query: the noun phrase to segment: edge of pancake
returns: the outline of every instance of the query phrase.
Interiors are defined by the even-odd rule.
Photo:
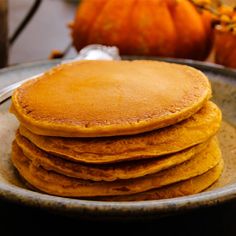
[[[155,173],[162,171],[171,167],[182,163],[188,160],[198,153],[204,150],[209,144],[210,140],[204,143],[196,145],[192,147],[177,153],[159,158],[155,158],[135,161],[112,164],[100,165],[88,165],[81,163],[68,161],[56,156],[51,155],[40,149],[17,132],[15,140],[17,144],[22,150],[25,156],[31,160],[33,164],[37,166],[41,166],[48,171],[52,171],[71,177],[83,179],[87,179],[95,181],[113,181],[119,179],[126,179],[135,178]]]
[[[31,185],[44,192],[54,195],[72,197],[85,197],[102,196],[123,195],[127,195],[146,191],[152,189],[158,188],[184,180],[203,174],[218,164],[221,158],[221,153],[216,140],[209,149],[195,155],[195,157],[179,165],[155,174],[149,175],[135,179],[121,180],[110,182],[98,181],[100,182],[81,180],[60,175],[51,171],[46,171],[45,169],[32,165],[31,161],[24,155],[20,148],[13,144],[12,159],[13,164],[20,173]]]
[[[184,108],[179,111],[172,112],[168,115],[159,116],[155,118],[142,118],[132,123],[128,122],[124,124],[117,123],[113,124],[105,125],[94,125],[89,127],[80,125],[59,123],[44,120],[44,121],[35,119],[30,116],[30,113],[26,114],[21,106],[18,98],[21,90],[25,89],[44,77],[37,78],[33,80],[29,81],[25,83],[19,88],[15,90],[12,96],[12,104],[10,110],[18,118],[20,122],[30,130],[35,133],[41,135],[55,136],[70,137],[95,137],[121,135],[131,135],[145,132],[165,127],[176,123],[182,120],[186,119],[198,111],[211,96],[211,88],[210,83],[207,77],[200,71],[191,67],[182,65],[174,64],[185,69],[189,73],[191,73],[200,78],[206,87],[203,95],[193,102],[191,108],[187,107]],[[161,62],[167,64],[169,63]]]
[[[224,162],[222,158],[219,163],[214,167],[203,174],[192,178],[157,189],[155,189],[144,192],[131,195],[118,196],[102,197],[90,198],[90,200],[103,201],[113,201],[117,202],[124,201],[136,201],[157,200],[171,198],[181,197],[198,193],[203,191],[210,187],[213,184],[219,179],[222,173],[224,166]]]
[[[49,153],[73,161],[94,164],[114,163],[123,161],[143,159],[148,158],[152,158],[163,155],[174,153],[206,141],[216,133],[220,127],[222,116],[220,109],[214,103],[209,101],[200,111],[189,118],[175,125],[158,130],[133,136],[123,136],[112,138],[106,137],[89,140],[89,145],[84,145],[84,139],[76,138],[65,138],[51,137],[36,135],[24,127],[20,126],[20,133],[38,147]],[[205,115],[204,112],[208,112]],[[196,123],[198,124],[196,128]]]

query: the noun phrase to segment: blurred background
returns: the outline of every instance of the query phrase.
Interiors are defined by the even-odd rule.
[[[74,16],[76,7],[76,1],[52,0],[43,0],[35,14],[9,50],[9,64],[12,64],[47,59],[51,51],[55,49],[60,50],[64,50],[71,41],[70,32],[67,26]],[[9,37],[13,34],[20,22],[24,17],[34,2],[34,0],[8,0],[8,30]],[[71,53],[67,56],[72,56],[76,53],[71,50]]]
[[[129,10],[132,14],[132,19],[127,19],[121,20],[126,11],[133,0],[85,0],[79,5],[80,1],[72,0],[43,0],[39,1],[31,0],[0,0],[0,63],[1,67],[21,63],[60,57],[72,57],[76,55],[75,47],[79,51],[82,47],[91,43],[99,43],[109,45],[115,45],[119,47],[122,54],[133,55],[172,57],[189,58],[200,60],[208,60],[232,67],[236,67],[236,63],[231,63],[236,60],[236,50],[232,50],[236,45],[236,16],[234,8],[236,4],[236,0],[198,0],[181,0],[177,2],[190,2],[197,10],[193,13],[188,6],[184,6],[184,3],[174,6],[177,0],[155,0],[139,0],[139,6]],[[165,10],[163,5],[166,2],[176,28],[182,29],[175,35],[171,34],[171,28],[167,18],[158,18]],[[199,19],[190,16],[196,14],[203,15],[206,9],[210,9],[210,13],[213,20],[210,20],[204,15],[204,22],[205,32],[201,31],[202,26],[199,26]],[[226,4],[232,8],[217,9],[218,13],[215,13],[215,8],[212,12],[212,6],[217,3]],[[19,25],[32,8],[34,8],[31,15],[26,22],[24,29],[19,29]],[[153,8],[150,4],[156,4],[156,13],[152,14],[148,13],[148,7]],[[232,53],[226,57],[225,54],[226,48]],[[212,56],[212,48],[218,47],[214,52]],[[98,9],[104,4],[103,11]],[[155,23],[161,20],[162,25]],[[74,26],[70,23],[75,19]],[[211,32],[217,29],[217,33]],[[214,57],[216,51],[218,56]],[[110,2],[114,2],[112,7]],[[214,46],[216,41],[218,46]],[[17,29],[19,34],[16,34]],[[183,49],[178,51],[178,48]]]

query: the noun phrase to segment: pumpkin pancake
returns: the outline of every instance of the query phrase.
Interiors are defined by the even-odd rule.
[[[60,65],[52,69],[38,78],[25,83],[14,92],[12,99],[12,106],[11,110],[17,117],[24,126],[34,133],[41,135],[51,136],[74,137],[92,137],[126,135],[136,134],[168,126],[176,123],[189,117],[198,111],[209,98],[211,94],[210,84],[206,76],[198,70],[187,66],[169,63],[153,61],[91,61],[87,60]]]
[[[43,136],[34,134],[22,126],[20,128],[20,133],[41,149],[54,155],[60,156],[69,160],[87,163],[101,164],[117,162],[127,160],[134,160],[155,157],[180,151],[200,143],[204,142],[214,135],[220,127],[221,119],[221,113],[219,108],[212,102],[207,102],[202,109],[189,118],[175,125],[150,132],[129,136],[108,137],[98,138],[66,138]]]
[[[12,158],[12,162],[23,178],[33,186],[41,191],[60,196],[75,197],[111,196],[114,195],[125,195],[137,193],[161,187],[200,175],[206,172],[218,164],[221,158],[220,150],[215,139],[213,140],[206,149],[199,153],[189,160],[181,164],[161,172],[133,179],[119,180],[111,182],[101,181],[95,181],[83,180],[58,174],[52,171],[48,171],[41,167],[34,165],[30,159],[26,157],[16,143],[13,143]]]
[[[31,160],[35,166],[42,166],[44,169],[54,171],[61,174],[71,177],[83,179],[87,179],[95,181],[113,181],[119,179],[127,179],[140,177],[145,175],[159,172],[163,170],[179,164],[190,159],[192,157],[197,153],[198,153],[208,146],[208,142],[203,143],[177,153],[159,158],[155,158],[135,161],[124,162],[112,164],[100,165],[91,165],[79,163],[72,162],[52,155],[38,148],[33,144],[17,132],[16,135],[16,141],[17,145],[21,148],[25,156]]]
[[[155,189],[140,193],[129,195],[117,196],[103,197],[93,198],[93,200],[112,201],[135,201],[154,200],[171,198],[185,196],[195,194],[200,192],[206,189],[211,186],[214,182],[218,180],[223,170],[224,163],[222,158],[219,163],[214,167],[203,174],[177,183],[166,186],[161,188]]]

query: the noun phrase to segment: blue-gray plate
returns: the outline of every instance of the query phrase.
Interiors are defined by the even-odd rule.
[[[21,182],[10,161],[11,144],[17,124],[16,120],[8,111],[10,103],[10,96],[14,87],[12,85],[27,78],[38,74],[54,66],[60,62],[59,60],[24,64],[0,70],[0,138],[1,142],[0,155],[0,199],[4,199],[33,207],[38,207],[68,215],[71,215],[88,219],[100,218],[105,219],[111,219],[150,218],[173,214],[180,211],[190,210],[196,208],[210,206],[234,199],[236,196],[236,70],[232,70],[212,64],[187,60],[165,59],[166,60],[172,62],[190,65],[199,69],[205,73],[211,81],[213,90],[213,100],[221,107],[223,114],[223,124],[219,135],[220,143],[225,163],[225,168],[220,180],[207,190],[201,193],[189,196],[162,200],[143,201],[133,202],[109,202],[82,200],[59,197],[52,196],[27,189]]]

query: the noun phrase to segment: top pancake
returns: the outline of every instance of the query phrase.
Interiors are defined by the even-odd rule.
[[[12,106],[11,111],[17,116],[21,123],[25,126],[32,132],[40,135],[70,137],[91,137],[125,135],[135,134],[156,129],[174,124],[189,117],[201,108],[211,95],[211,89],[208,79],[199,71],[191,67],[180,65],[154,61],[80,61],[61,65],[53,69],[41,76],[37,79],[27,82],[15,91],[12,98]]]

